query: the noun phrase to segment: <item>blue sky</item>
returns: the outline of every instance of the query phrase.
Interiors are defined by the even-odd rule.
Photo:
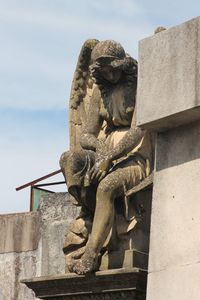
[[[112,39],[119,41],[128,53],[137,58],[137,46],[139,40],[152,34],[155,28],[161,25],[169,28],[197,16],[200,9],[199,1],[172,1],[112,0],[0,0],[0,42],[1,46],[0,67],[0,157],[1,164],[0,187],[0,213],[27,211],[29,207],[29,189],[15,192],[15,187],[58,169],[58,161],[61,153],[68,148],[68,127],[67,116],[68,102],[72,78],[78,54],[84,41],[89,38],[96,38],[101,40]],[[66,190],[63,186],[60,190]]]

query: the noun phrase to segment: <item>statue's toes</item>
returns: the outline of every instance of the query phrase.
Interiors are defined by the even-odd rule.
[[[95,265],[95,260],[93,258],[89,258],[83,257],[85,258],[81,259],[74,265],[73,270],[76,273],[80,275],[83,275],[87,273],[91,273],[94,269]]]

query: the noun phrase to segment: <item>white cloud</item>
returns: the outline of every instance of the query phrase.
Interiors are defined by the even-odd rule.
[[[29,204],[29,194],[28,190],[16,192],[15,187],[46,174],[59,168],[58,161],[60,154],[67,148],[68,130],[66,124],[61,129],[56,126],[56,118],[47,117],[46,124],[37,124],[38,120],[35,116],[30,117],[30,110],[37,110],[45,116],[48,110],[65,109],[77,57],[83,42],[88,38],[109,39],[109,38],[119,40],[130,54],[137,54],[137,41],[151,30],[148,22],[141,22],[139,16],[142,12],[141,8],[135,1],[127,0],[122,1],[116,0],[109,1],[105,0],[98,1],[88,0],[80,1],[62,0],[9,0],[0,2],[0,31],[1,53],[0,61],[1,65],[0,74],[0,108],[16,110],[27,110],[27,120],[22,119],[20,125],[15,124],[21,119],[20,114],[14,118],[5,118],[0,127],[1,143],[0,147],[1,167],[0,212],[11,212],[28,210]],[[48,122],[52,125],[48,127]]]
[[[106,1],[95,1],[89,0],[72,2],[59,0],[55,1],[25,1],[21,0],[15,1],[8,0],[7,2],[0,2],[0,26],[1,51],[1,68],[0,72],[1,86],[0,107],[32,109],[52,109],[57,108],[61,109],[63,105],[69,97],[72,79],[78,55],[83,42],[88,38],[109,39],[114,39],[119,41],[131,55],[137,56],[137,41],[152,32],[152,26],[147,22],[139,20],[138,15],[143,12],[142,8],[138,5],[136,1],[127,0],[123,1],[116,0]]]
[[[117,18],[115,17],[122,16],[116,20],[116,23],[121,20],[126,21],[125,17],[133,17],[135,16],[144,12],[144,11],[137,1],[129,0],[108,0],[95,1],[91,0],[79,1],[75,1],[60,1],[54,2],[55,6],[49,5],[48,1],[38,2],[39,1],[31,2],[29,0],[29,5],[24,1],[8,1],[7,4],[2,2],[0,4],[0,12],[1,20],[7,22],[27,24],[37,26],[41,29],[53,31],[61,31],[72,30],[73,32],[80,31],[80,24],[85,24],[85,22],[90,25],[90,19],[99,19],[104,26],[104,21],[107,15],[110,21]]]
[[[147,30],[150,24],[144,20],[142,22],[137,18],[133,18],[144,10],[134,2],[130,0],[119,1],[121,0],[101,1],[102,2],[87,0],[85,2],[85,6],[89,5],[89,8],[95,7],[97,10],[93,16],[92,9],[88,10],[88,15],[82,14],[76,10],[72,13],[65,8],[63,11],[56,10],[54,11],[48,8],[39,10],[39,7],[35,8],[21,7],[10,8],[2,7],[0,13],[1,21],[15,23],[21,23],[27,26],[32,25],[39,27],[40,30],[51,31],[53,35],[55,31],[69,33],[72,40],[74,35],[78,34],[87,33],[89,35],[98,32],[105,35],[105,31],[112,35],[117,33],[121,34],[122,31],[126,38],[130,35],[133,29],[134,33],[134,22],[139,33]],[[113,13],[108,17],[102,13],[107,11]],[[125,16],[131,16],[131,19],[126,19]],[[122,17],[117,18],[116,14],[118,14]],[[70,40],[67,41],[71,44]]]
[[[104,0],[98,1],[88,0],[87,3],[89,3],[89,4],[100,12],[104,12],[107,11],[113,14],[110,14],[111,19],[114,14],[120,14],[121,18],[128,17],[126,16],[132,17],[136,14],[142,13],[144,12],[143,8],[140,4],[133,0],[122,0],[124,1],[118,0],[108,0],[110,1]]]
[[[25,24],[28,26],[32,25],[36,26],[41,29],[44,29],[50,31],[58,31],[56,30],[62,31],[71,30],[69,29],[73,27],[73,29],[78,28],[78,24],[76,19],[74,17],[64,13],[62,11],[58,13],[49,11],[48,9],[44,11],[44,10],[40,11],[39,9],[32,9],[21,7],[20,6],[13,9],[11,6],[11,8],[7,8],[5,7],[0,9],[0,15],[1,21],[14,23]]]
[[[73,73],[78,55],[83,42],[88,38],[109,39],[114,39],[121,42],[127,52],[136,57],[138,40],[152,34],[155,27],[159,25],[170,26],[184,20],[185,16],[190,16],[198,10],[199,1],[194,1],[193,5],[189,2],[183,4],[180,0],[173,2],[173,10],[169,2],[136,0],[32,0],[1,0],[0,5],[0,41],[1,45],[0,70],[0,108],[27,110],[27,120],[21,120],[20,127],[15,123],[21,119],[20,113],[15,119],[8,118],[1,122],[0,130],[1,142],[0,148],[1,168],[0,212],[23,211],[29,208],[29,190],[15,192],[15,187],[59,168],[58,161],[60,154],[67,148],[68,130],[65,122],[62,129],[56,126],[57,120],[51,116],[43,123],[38,124],[38,119],[34,116],[30,117],[30,110],[38,110],[42,119],[50,109],[55,112],[59,109],[67,109],[66,103],[69,93]]]

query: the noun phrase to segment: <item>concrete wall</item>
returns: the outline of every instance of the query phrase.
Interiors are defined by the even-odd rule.
[[[200,36],[200,17],[194,19],[159,33],[140,41],[139,46],[139,64],[137,106],[137,124],[148,129],[154,129],[158,131],[165,129],[172,128],[178,125],[189,123],[195,120],[199,120],[200,112],[200,91],[199,87],[200,77],[200,54],[199,50]]]
[[[150,240],[149,267],[147,299],[150,300],[199,300],[200,298],[200,206],[200,121],[192,124],[174,129],[167,132],[158,134],[156,154],[156,168],[154,176],[154,186],[152,208]]]
[[[159,132],[157,137],[152,208],[150,239],[150,244],[147,293],[147,300],[200,300],[200,294],[200,184],[200,91],[199,87],[200,77],[200,54],[199,50],[200,36],[200,17],[161,32],[141,41],[139,47],[139,68],[137,110],[137,122],[141,127]]]
[[[50,193],[41,199],[39,212],[24,213],[4,215],[0,215],[0,300],[31,300],[35,299],[33,292],[24,285],[20,283],[20,279],[29,278],[37,276],[63,274],[65,271],[65,259],[62,250],[65,234],[68,230],[70,222],[75,218],[78,213],[78,208],[73,205],[72,200],[67,193],[58,193],[52,194]]]

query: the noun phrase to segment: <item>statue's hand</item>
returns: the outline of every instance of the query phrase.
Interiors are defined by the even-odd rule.
[[[110,168],[112,164],[112,162],[110,158],[109,157],[105,157],[104,159],[99,162],[97,162],[98,167],[100,171],[105,172],[107,172]]]
[[[112,160],[107,156],[103,158],[105,159],[99,160],[101,161],[96,161],[96,162],[92,168],[90,172],[90,177],[91,181],[95,181],[100,182],[105,176],[110,169],[112,165]]]

